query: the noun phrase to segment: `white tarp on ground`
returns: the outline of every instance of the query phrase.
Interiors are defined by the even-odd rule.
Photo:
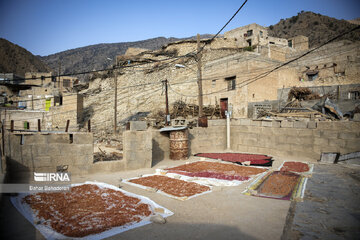
[[[169,197],[177,199],[183,201],[196,197],[202,195],[209,193],[212,191],[212,188],[210,187],[209,186],[210,190],[187,197],[186,196],[182,197],[180,197],[173,195],[167,193],[153,188],[131,182],[131,180],[138,179],[144,177],[160,175],[158,176],[164,176],[163,174],[149,174],[145,175],[140,176],[142,177],[137,177],[123,180],[124,183],[138,187],[149,191],[156,191],[156,192]],[[167,177],[171,177],[172,176],[167,176],[166,174]],[[199,185],[203,185],[205,184],[201,184]],[[176,179],[173,177],[172,177],[172,178]],[[178,179],[181,180],[183,179]],[[186,181],[189,182],[191,181]]]
[[[23,193],[11,198],[11,202],[15,207],[36,229],[40,231],[43,236],[47,239],[83,239],[94,240],[106,238],[134,228],[146,225],[151,223],[150,218],[151,216],[142,219],[140,222],[127,224],[123,226],[115,227],[105,231],[97,234],[93,234],[80,238],[68,237],[61,234],[55,231],[50,227],[46,225],[42,224],[36,224],[39,220],[29,205],[21,200],[28,195],[30,195],[33,193]],[[98,187],[111,189],[122,192],[128,196],[137,198],[141,199],[141,202],[149,205],[154,213],[156,213],[155,209],[163,209],[163,211],[156,214],[158,214],[165,218],[173,215],[173,212],[159,205],[150,199],[146,197],[128,192],[109,184],[97,182],[88,182],[77,184],[73,184],[70,186],[78,186],[86,184],[93,184],[98,186]]]
[[[168,172],[166,169],[156,169],[156,174],[160,174],[165,175],[169,177],[178,179],[190,182],[194,182],[202,185],[213,186],[237,186],[242,184],[246,182],[252,181],[255,178],[262,173],[257,174],[255,175],[251,175],[249,179],[241,181],[239,180],[226,180],[214,178],[197,177],[193,177],[184,175],[181,174]],[[231,165],[242,166],[235,163],[229,162],[225,162],[220,160],[201,158],[201,160],[193,162],[186,162],[185,164],[191,164],[197,162],[212,162]],[[242,167],[256,168],[265,169],[267,173],[270,167],[251,166],[244,166]]]

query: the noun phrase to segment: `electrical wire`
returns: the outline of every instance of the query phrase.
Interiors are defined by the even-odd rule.
[[[358,27],[353,28],[350,30],[338,35],[337,36],[330,39],[317,47],[314,48],[290,60],[275,67],[268,71],[262,73],[258,75],[253,78],[248,79],[242,82],[235,85],[236,87],[240,87],[241,88],[250,84],[251,83],[263,78],[267,76],[273,72],[302,58],[309,54],[326,45],[345,35],[349,33],[357,30],[360,29],[360,26],[356,26]],[[204,94],[201,95],[203,96],[210,95],[218,93],[227,91],[228,89],[229,88],[225,88],[220,90]],[[199,97],[196,95],[186,95],[178,93],[172,89],[174,92],[182,96],[191,97]]]
[[[203,50],[207,44],[211,43],[223,30],[234,18],[237,15],[247,2],[249,0],[245,0],[243,3],[233,15],[219,31],[209,40],[205,42],[204,46],[198,51],[198,54],[200,54]]]

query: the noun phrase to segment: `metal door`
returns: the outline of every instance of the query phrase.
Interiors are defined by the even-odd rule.
[[[220,100],[220,106],[221,118],[226,118],[225,111],[229,110],[228,109],[228,98],[223,98],[221,99]]]

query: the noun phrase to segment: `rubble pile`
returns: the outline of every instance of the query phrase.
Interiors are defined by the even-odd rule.
[[[199,106],[195,104],[187,104],[183,101],[179,100],[174,103],[172,107],[172,110],[170,114],[172,119],[179,117],[188,118],[189,116],[194,117],[198,116],[199,112]],[[220,108],[219,104],[214,106],[204,106],[203,109],[204,115],[208,117],[210,119],[216,118],[220,118]]]
[[[121,160],[123,158],[123,154],[122,153],[114,152],[108,153],[104,151],[102,151],[94,153],[94,164],[95,162],[104,161],[114,161]]]
[[[292,119],[297,120],[306,118],[317,121],[331,121],[338,120],[351,119],[354,117],[354,113],[359,110],[355,108],[353,111],[343,114],[337,104],[331,101],[327,95],[325,95],[315,104],[311,107],[303,107],[301,102],[302,100],[292,98],[292,100],[286,103],[285,106],[280,109],[280,111],[270,111],[262,110],[258,112],[257,119],[267,119],[271,118],[273,120]],[[306,90],[300,92],[296,92],[302,99],[307,98],[313,99],[318,94],[312,94],[302,95],[300,94],[310,93]],[[289,96],[293,96],[290,91]],[[307,95],[309,97],[303,97]]]
[[[312,100],[319,99],[321,98],[319,94],[312,92],[309,88],[303,87],[294,87],[292,88],[291,88],[289,93],[288,96],[288,101],[292,101],[293,99],[302,100]]]
[[[182,119],[187,120],[187,126],[191,128],[197,126],[197,124],[199,113],[199,106],[195,104],[188,104],[183,101],[179,100],[172,104],[170,112],[170,119]],[[149,121],[150,125],[158,128],[160,127],[164,127],[165,123],[165,119],[166,115],[164,110],[158,110],[151,113],[146,117],[141,120]],[[203,107],[203,111],[205,116],[209,119],[217,119],[221,117],[220,112],[220,106],[218,105],[212,106],[208,105]]]

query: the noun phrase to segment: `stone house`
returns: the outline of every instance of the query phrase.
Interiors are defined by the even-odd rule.
[[[266,72],[281,65],[284,61],[279,61],[254,52],[240,53],[205,63],[203,73],[204,81],[203,85],[204,97],[204,104],[213,104],[217,102],[224,108],[231,105],[233,109],[233,116],[237,118],[252,117],[254,113],[254,106],[264,107],[270,110],[275,108],[277,103],[280,107],[279,101],[286,102],[288,93],[291,87],[309,87],[313,89],[321,90],[320,95],[330,94],[336,94],[338,100],[358,100],[360,83],[358,77],[360,69],[359,48],[360,44],[343,41],[331,44],[273,72]],[[286,60],[294,59],[303,52],[300,51],[296,53],[285,54]],[[356,106],[350,104],[349,108]]]
[[[264,46],[268,45],[283,46],[287,46],[294,49],[299,50],[308,50],[308,38],[304,36],[298,36],[288,39],[278,38],[270,36],[268,34],[267,28],[266,28],[255,23],[248,25],[231,30],[224,33],[224,39],[235,39],[238,43],[238,47]]]
[[[57,77],[50,72],[50,73],[31,72],[27,72],[26,74],[25,72],[25,84],[28,84],[39,85],[43,87],[51,87],[59,89],[60,92],[72,92],[73,85],[79,81],[76,77],[66,76]]]

